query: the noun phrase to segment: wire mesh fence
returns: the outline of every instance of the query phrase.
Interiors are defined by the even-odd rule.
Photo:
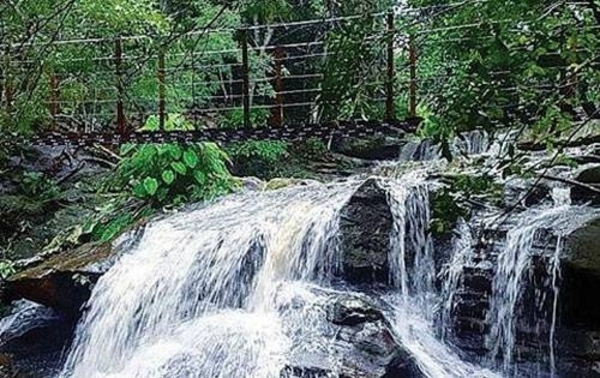
[[[460,8],[485,4],[485,0],[467,0],[440,6],[406,9],[401,7],[390,12],[231,28],[215,27],[187,33],[168,40],[146,36],[118,36],[110,38],[84,38],[0,45],[1,68],[0,109],[15,119],[32,118],[44,130],[84,133],[116,132],[122,135],[141,130],[154,131],[178,128],[174,123],[184,119],[199,128],[280,127],[290,124],[356,120],[380,120],[419,119],[419,105],[431,101],[438,101],[446,86],[459,79],[464,83],[481,79],[482,72],[471,72],[462,60],[440,53],[439,45],[492,41],[498,37],[479,32],[482,27],[510,23],[516,20],[476,20],[431,27],[431,20]],[[509,68],[485,71],[486,85],[505,100],[490,103],[500,108],[523,106],[510,97],[525,87],[541,92],[561,92],[572,83],[546,81],[516,82],[507,79],[512,72]],[[511,46],[509,54],[525,54],[530,52],[528,46]],[[583,55],[595,53],[580,45],[569,52]],[[550,67],[567,75],[573,64],[558,65]],[[367,27],[356,28],[354,20],[370,19]],[[546,54],[564,54],[561,49]],[[583,25],[586,31],[598,26]],[[526,28],[524,23],[509,26]]]

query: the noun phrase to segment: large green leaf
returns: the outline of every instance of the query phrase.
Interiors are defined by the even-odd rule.
[[[175,173],[171,170],[166,170],[162,172],[162,178],[164,182],[168,185],[170,185],[174,182],[175,178]]]
[[[158,188],[158,181],[154,178],[150,177],[146,177],[143,182],[143,185],[146,192],[151,196],[153,196],[156,192]]]
[[[183,155],[183,159],[185,163],[188,167],[193,169],[194,168],[198,165],[199,159],[196,153],[189,149],[185,151]]]
[[[166,147],[169,154],[173,159],[177,160],[181,159],[183,152],[181,147],[175,144],[170,144]]]
[[[146,191],[142,182],[138,182],[138,183],[134,185],[133,190],[135,196],[139,198],[143,198],[146,197]]]
[[[181,162],[174,162],[172,163],[171,164],[171,168],[173,168],[173,170],[181,175],[185,175],[187,173],[187,169],[185,165]]]

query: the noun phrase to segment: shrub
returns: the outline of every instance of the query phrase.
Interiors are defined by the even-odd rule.
[[[228,155],[214,143],[201,143],[182,146],[175,144],[153,144],[134,146],[129,145],[123,147],[122,152],[123,159],[118,166],[115,178],[113,182],[118,188],[129,188],[134,196],[150,203],[155,206],[174,205],[179,205],[185,202],[209,199],[228,192],[233,188],[233,181],[226,165],[229,160]],[[165,125],[165,130],[190,130],[193,126],[182,117],[178,115],[170,115]],[[151,131],[156,129],[158,124],[155,117],[150,117],[143,129]]]

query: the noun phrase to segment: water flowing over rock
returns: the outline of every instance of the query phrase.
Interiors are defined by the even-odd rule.
[[[542,182],[535,193],[529,180],[506,180],[502,199],[473,207],[471,218],[456,216],[454,230],[441,236],[431,232],[435,195],[446,183],[433,177],[428,167],[443,166],[439,160],[406,169],[390,164],[375,177],[358,176],[324,185],[314,181],[276,180],[270,186],[250,181],[246,191],[155,220],[136,233],[125,234],[111,249],[76,251],[33,265],[9,280],[6,295],[9,299],[29,298],[59,310],[57,319],[76,319],[81,316],[65,361],[55,358],[61,369],[59,374],[44,375],[39,378],[179,378],[195,377],[286,378],[493,378],[510,377],[541,378],[596,377],[600,358],[600,307],[595,303],[600,281],[597,247],[599,210],[580,200],[560,182]],[[457,139],[451,147],[480,158],[503,150],[502,143],[490,141],[484,132]],[[0,323],[0,335],[13,335],[11,351],[18,351],[23,336],[6,319]],[[84,292],[73,291],[82,277],[90,280]],[[432,160],[440,157],[439,151],[429,150]],[[49,333],[30,333],[43,339]]]
[[[423,175],[413,174],[398,180],[387,179],[377,182],[351,181],[329,185],[316,184],[257,194],[232,196],[200,209],[150,224],[138,244],[122,257],[96,284],[63,372],[62,377],[269,377],[292,376],[388,377],[461,377],[467,375],[492,378],[492,373],[462,361],[454,351],[436,339],[430,318],[423,313],[430,302],[421,297],[433,295],[430,246],[427,236],[426,185]],[[369,191],[375,190],[381,203],[387,202],[393,225],[380,248],[387,254],[390,286],[380,295],[355,293],[343,281],[345,267],[341,227],[343,209]],[[403,265],[397,254],[414,255],[412,262]]]

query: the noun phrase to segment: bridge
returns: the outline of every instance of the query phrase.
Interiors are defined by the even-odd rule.
[[[515,58],[532,46],[510,46],[478,31],[484,24],[480,21],[432,28],[431,20],[443,13],[469,6],[468,2],[382,13],[238,27],[234,28],[216,23],[209,27],[169,36],[123,35],[109,38],[97,37],[71,38],[0,45],[0,116],[9,123],[19,124],[33,131],[26,136],[4,137],[3,141],[39,144],[103,144],[213,141],[226,142],[253,139],[279,139],[292,140],[312,138],[357,137],[414,131],[420,122],[419,105],[445,101],[447,83],[455,80],[450,94],[456,96],[463,86],[468,87],[465,112],[483,116],[501,113],[505,123],[539,117],[542,99],[555,95],[557,104],[586,92],[577,62],[595,52],[584,46],[573,49],[571,58],[560,58],[562,45],[536,59],[548,73],[532,81],[527,76],[515,77],[505,65],[515,64]],[[506,62],[487,61],[483,58],[437,56],[440,46],[453,43],[454,49],[461,49],[462,43],[485,44],[489,50],[497,50],[495,43],[506,48]],[[348,26],[359,19],[369,26],[358,31]],[[502,25],[511,20],[489,20],[488,29]],[[593,58],[582,62],[598,68]],[[479,126],[478,118],[468,120]],[[469,51],[481,52],[472,46]]]
[[[0,97],[0,106],[17,122],[26,115],[17,106],[17,98],[41,99],[41,109],[34,109],[39,115],[32,125],[36,131],[33,135],[9,140],[38,145],[145,143],[215,141],[224,143],[252,139],[294,140],[311,138],[356,137],[414,131],[420,120],[417,116],[416,46],[408,36],[395,29],[396,14],[389,12],[371,16],[377,29],[369,35],[360,35],[347,43],[361,45],[367,52],[352,58],[366,60],[353,65],[336,64],[343,51],[326,42],[331,35],[349,38],[343,27],[357,17],[343,17],[277,24],[249,26],[238,29],[210,28],[187,33],[165,41],[145,36],[118,36],[114,38],[69,39],[4,47],[13,72],[41,77],[34,89],[19,87],[19,77],[5,78]],[[29,58],[24,49],[44,48],[46,56],[52,57],[52,65],[44,58]],[[405,59],[404,65],[398,69],[397,62],[399,55]],[[342,110],[350,101],[355,108]],[[362,87],[352,94],[353,85]]]

